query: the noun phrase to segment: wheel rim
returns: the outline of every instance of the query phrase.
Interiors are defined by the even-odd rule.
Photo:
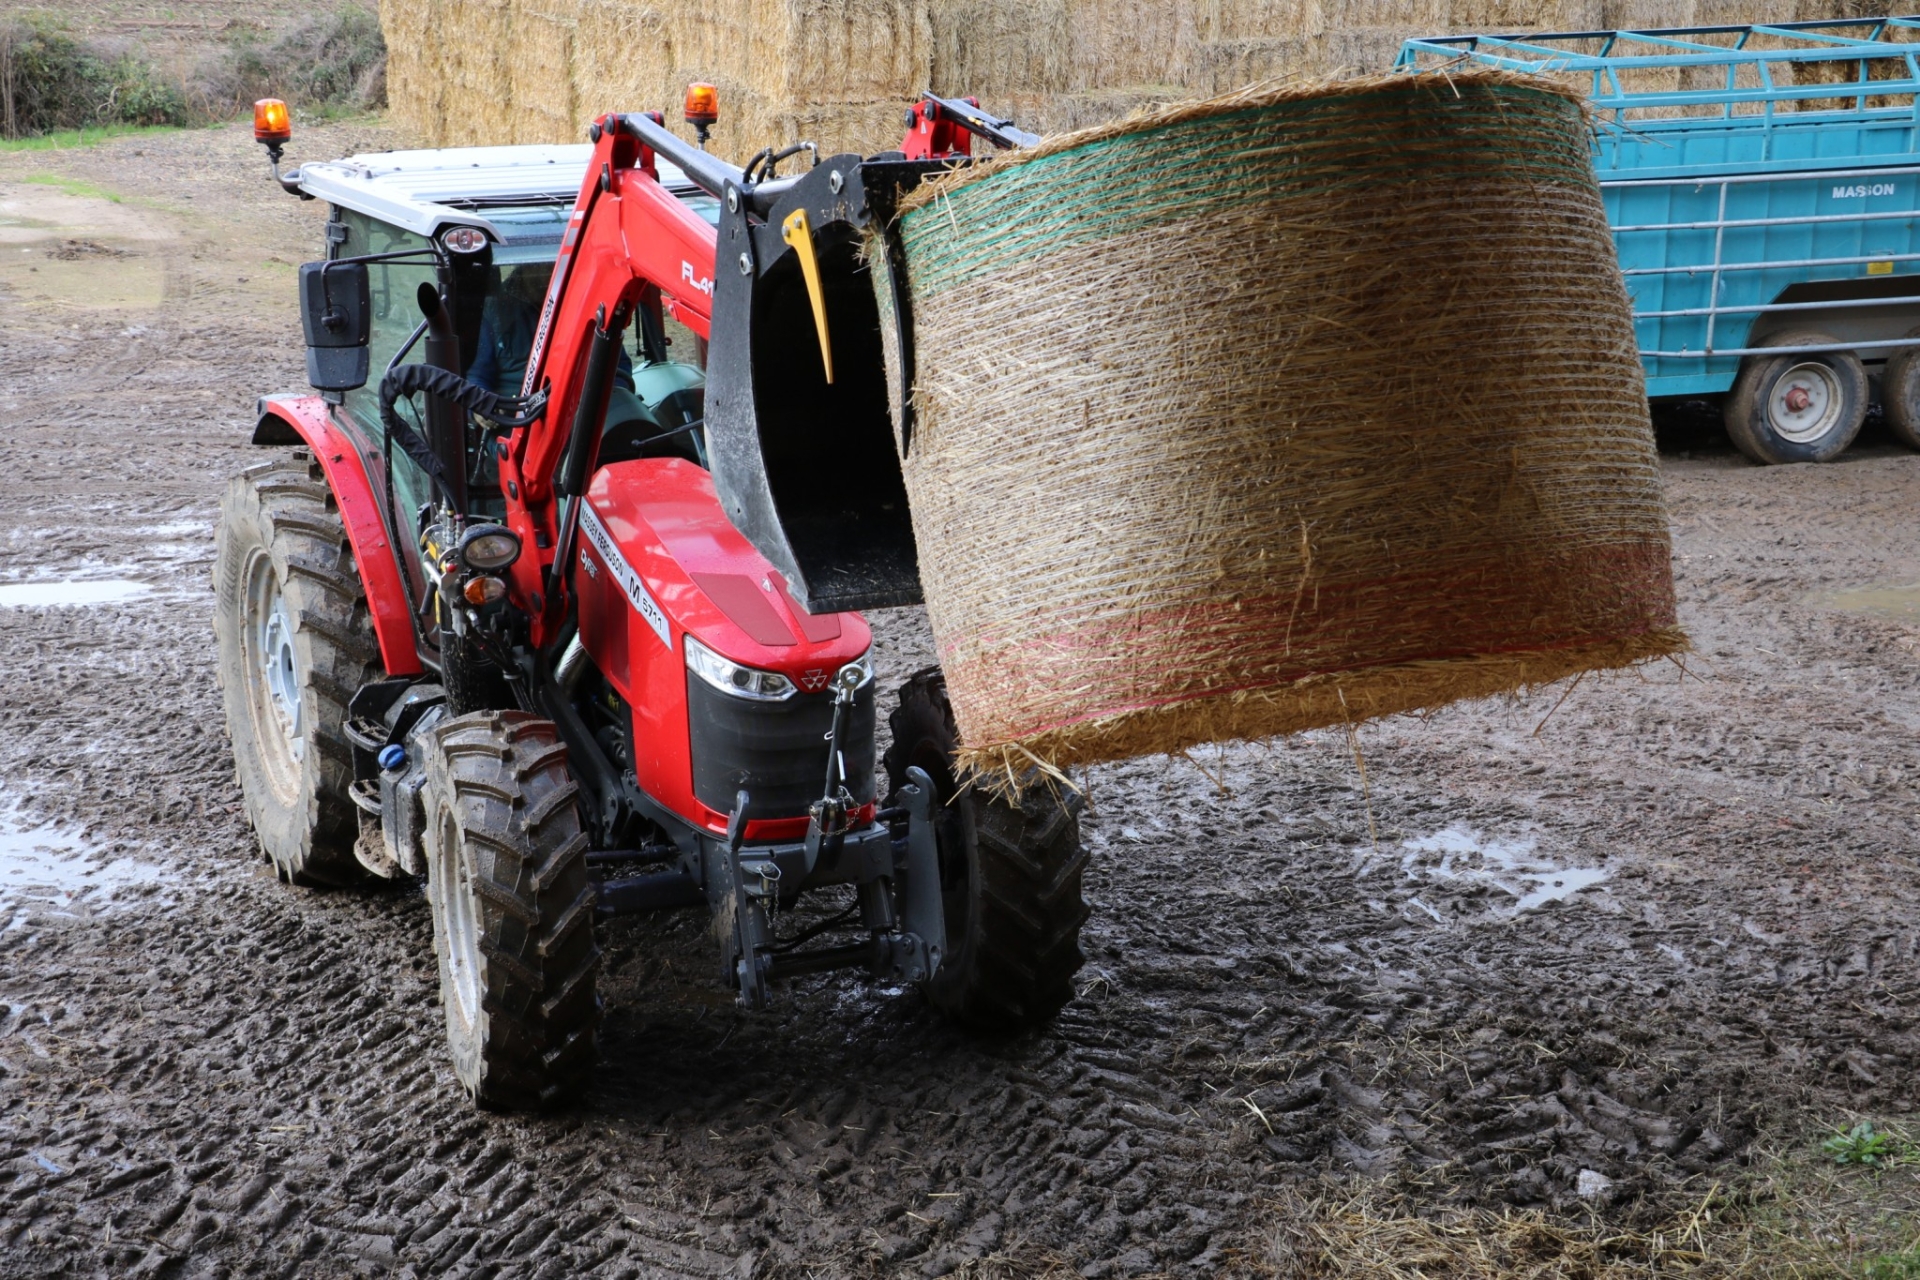
[[[477,919],[474,908],[471,875],[461,848],[457,824],[451,810],[443,814],[440,836],[441,865],[434,869],[434,877],[442,887],[442,917],[447,949],[447,983],[462,1023],[470,1027],[477,1021],[481,1002]]]
[[[305,753],[306,708],[303,692],[304,678],[295,642],[293,617],[268,554],[257,552],[248,565],[247,584],[248,615],[244,635],[256,733],[269,775],[279,791],[290,793],[297,790]]]
[[[1845,395],[1837,374],[1826,364],[1810,361],[1794,365],[1774,381],[1767,398],[1768,423],[1772,430],[1784,439],[1797,443],[1809,443],[1827,435],[1837,423],[1844,409]]]

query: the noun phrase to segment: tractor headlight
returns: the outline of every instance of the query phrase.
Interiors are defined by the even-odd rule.
[[[862,688],[874,679],[874,672],[870,650],[843,667],[837,673],[835,682],[837,687],[853,690]]]
[[[778,701],[791,697],[796,691],[794,684],[785,676],[740,665],[721,656],[688,634],[685,638],[685,656],[688,669],[716,689],[737,697],[763,701]]]
[[[519,556],[522,547],[518,535],[502,525],[482,524],[467,529],[458,543],[458,560],[468,568],[485,573],[492,573],[510,566]]]

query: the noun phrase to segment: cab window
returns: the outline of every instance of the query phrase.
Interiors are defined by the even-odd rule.
[[[370,339],[370,373],[367,385],[346,394],[346,407],[357,425],[391,460],[395,503],[404,525],[431,498],[428,477],[401,449],[388,449],[379,411],[378,392],[382,375],[421,320],[416,298],[420,283],[438,283],[434,259],[425,256],[418,260],[368,263],[372,315]],[[335,258],[430,249],[427,238],[351,210],[342,210],[338,221],[347,228],[346,239],[334,248]],[[419,343],[408,355],[408,362],[418,362],[424,354]],[[408,405],[402,404],[397,410],[420,427]]]

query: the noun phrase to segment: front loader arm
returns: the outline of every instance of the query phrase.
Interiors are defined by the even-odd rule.
[[[529,358],[523,392],[547,387],[549,397],[544,417],[512,435],[499,465],[510,525],[536,554],[523,556],[513,569],[515,594],[534,617],[534,643],[542,644],[559,617],[560,601],[545,598],[552,562],[563,551],[555,479],[585,387],[588,351],[597,319],[642,305],[650,286],[658,289],[663,308],[704,340],[711,328],[715,230],[660,183],[651,152],[616,116],[606,116],[594,125],[595,149],[558,255]]]
[[[548,385],[548,411],[543,421],[523,434],[513,447],[523,489],[532,503],[545,500],[578,402],[585,344],[596,312],[637,304],[646,285],[657,286],[674,315],[703,339],[710,333],[715,230],[660,184],[649,150],[622,129],[604,127],[618,117],[603,117],[598,141],[558,255],[529,359],[523,395]]]
[[[891,409],[881,354],[881,323],[868,270],[869,233],[887,227],[900,194],[968,159],[972,136],[1002,148],[1032,145],[1038,139],[966,100],[926,95],[915,108],[902,155],[824,157],[811,170],[791,177],[751,176],[669,133],[657,114],[602,116],[590,130],[595,146],[555,265],[522,392],[549,391],[545,418],[515,434],[499,462],[511,525],[530,549],[513,568],[514,597],[532,616],[535,645],[549,641],[563,616],[566,568],[554,564],[569,552],[555,480],[587,385],[588,354],[597,327],[619,325],[657,289],[660,306],[710,341],[706,425],[715,483],[729,517],[792,582],[809,610],[835,610],[915,603],[920,590],[892,422],[899,421],[903,448],[911,444],[912,327],[897,287],[891,317],[903,374]],[[723,204],[717,231],[659,184],[656,151]],[[573,458],[573,471],[591,475],[591,454]],[[761,374],[781,392],[761,401]]]

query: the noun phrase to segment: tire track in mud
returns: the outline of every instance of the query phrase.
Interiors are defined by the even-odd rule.
[[[1919,770],[1913,624],[1807,604],[1824,589],[1920,580],[1920,546],[1889,520],[1920,484],[1920,460],[1881,448],[1823,468],[1749,469],[1723,452],[1667,460],[1691,676],[1667,669],[1473,707],[1363,728],[1366,788],[1342,733],[1093,770],[1088,927],[1079,996],[1047,1032],[994,1043],[959,1036],[917,998],[835,978],[802,979],[761,1014],[733,1008],[697,917],[619,922],[606,930],[604,1063],[583,1105],[550,1118],[474,1115],[457,1096],[443,1044],[426,909],[417,889],[316,893],[275,884],[242,824],[210,663],[210,523],[226,474],[248,461],[251,396],[299,380],[290,305],[257,315],[209,287],[166,314],[118,326],[112,363],[58,319],[12,313],[0,322],[0,451],[24,479],[0,511],[0,581],[81,576],[139,581],[149,593],[86,609],[0,609],[0,817],[82,830],[96,853],[158,865],[159,882],[50,909],[0,906],[0,1274],[937,1275],[973,1259],[1060,1260],[1093,1275],[1254,1270],[1277,1188],[1327,1177],[1379,1179],[1428,1201],[1576,1205],[1583,1170],[1611,1179],[1603,1213],[1737,1170],[1760,1138],[1842,1105],[1893,1116],[1913,1110],[1920,964],[1911,819]],[[930,656],[921,615],[900,610],[875,618],[882,680],[893,688]],[[304,212],[215,181],[213,195],[298,244]],[[182,137],[175,165],[195,147],[245,154],[244,134]]]

